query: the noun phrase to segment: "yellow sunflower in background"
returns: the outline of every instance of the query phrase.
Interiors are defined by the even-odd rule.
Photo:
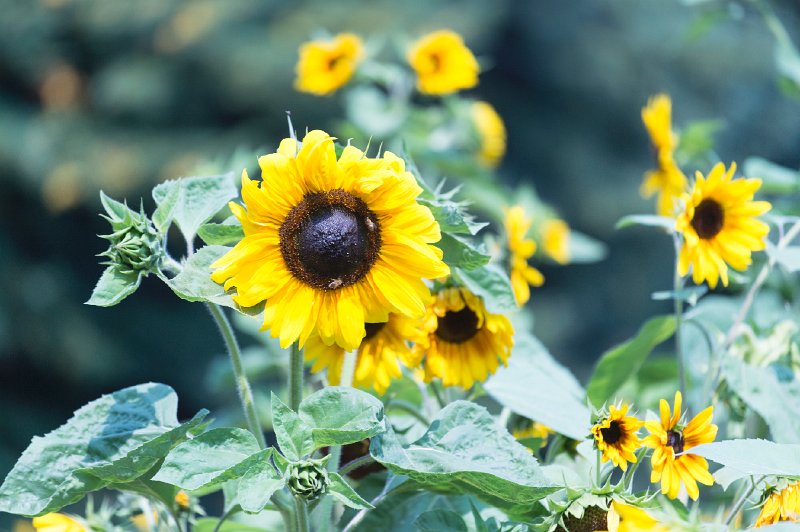
[[[542,423],[535,421],[524,427],[514,429],[512,432],[513,437],[518,440],[533,439],[537,439],[541,440],[539,447],[540,449],[545,447],[548,441],[549,435],[554,433],[553,429]]]
[[[492,168],[496,167],[502,159],[506,151],[506,144],[507,136],[505,126],[502,119],[492,105],[484,101],[477,101],[472,103],[470,107],[472,119],[478,134],[480,145],[478,156],[480,162],[485,166]]]
[[[650,98],[647,105],[642,109],[642,119],[649,135],[656,154],[657,162],[657,168],[646,173],[641,188],[642,197],[648,198],[658,193],[657,212],[663,216],[674,216],[677,201],[684,192],[687,185],[687,179],[676,163],[673,155],[678,139],[672,129],[671,116],[672,103],[670,97],[665,94],[660,94]]]
[[[661,524],[644,510],[640,508],[615,501],[613,501],[608,518],[608,532],[668,532],[668,528]]]
[[[529,265],[527,261],[537,251],[536,243],[526,236],[533,221],[527,217],[523,208],[518,205],[506,210],[504,222],[510,254],[510,279],[517,304],[522,307],[530,298],[530,285],[537,287],[544,283],[544,277],[540,271]]]
[[[373,388],[379,395],[385,393],[392,380],[401,377],[402,373],[400,364],[410,367],[415,366],[414,357],[407,342],[424,341],[425,336],[420,327],[419,320],[413,320],[397,314],[390,314],[387,322],[365,324],[366,334],[358,349],[356,365],[353,380],[353,385],[360,388]],[[306,361],[314,361],[311,372],[318,372],[327,368],[329,382],[333,385],[339,385],[345,350],[337,345],[326,345],[318,335],[312,334],[306,344],[305,355]]]
[[[213,264],[213,280],[237,291],[233,301],[246,308],[265,302],[263,329],[270,329],[284,349],[299,339],[300,348],[314,331],[327,346],[334,343],[347,350],[357,349],[366,333],[365,324],[387,321],[390,312],[415,317],[423,317],[431,293],[422,278],[439,278],[450,273],[439,249],[431,245],[440,239],[440,229],[429,209],[415,202],[422,189],[406,169],[403,160],[386,151],[381,158],[370,158],[354,147],[346,146],[337,161],[333,140],[325,131],[309,131],[301,145],[294,139],[283,139],[277,152],[259,158],[263,178],[260,184],[242,175],[242,197],[247,209],[233,202],[229,207],[242,224],[245,237],[231,250]]]
[[[552,218],[543,223],[542,229],[542,249],[548,256],[560,264],[567,264],[570,260],[570,229],[566,222],[560,219]]]
[[[602,462],[611,461],[616,466],[626,472],[628,462],[635,463],[637,459],[634,453],[642,444],[637,432],[643,425],[642,421],[633,416],[626,416],[630,406],[624,403],[618,408],[612,404],[609,409],[609,414],[600,419],[591,429],[597,449],[602,453]]]
[[[359,37],[350,33],[341,33],[329,40],[316,40],[304,43],[299,50],[299,58],[296,67],[296,73],[295,88],[299,91],[320,95],[329,95],[343,86],[351,79],[364,55],[363,43]]]
[[[800,522],[800,481],[788,486],[782,490],[771,493],[765,501],[756,522],[755,527],[759,527],[783,521],[796,522]]]
[[[679,254],[678,271],[681,276],[687,275],[691,266],[693,280],[697,284],[707,281],[710,288],[715,288],[720,278],[724,286],[728,286],[728,266],[743,272],[751,263],[751,252],[765,249],[765,239],[769,231],[769,225],[755,218],[771,209],[771,203],[764,201],[753,201],[754,195],[761,185],[761,179],[733,179],[737,166],[733,162],[727,172],[723,163],[717,163],[706,179],[699,171],[691,193],[684,195],[685,209],[676,219],[676,230],[683,235],[683,246]]]
[[[469,48],[465,45],[461,36],[450,30],[439,30],[426,35],[413,44],[407,55],[407,59],[417,75],[417,87],[419,91],[426,94],[439,95],[452,93],[459,90],[471,88],[478,84],[479,65]]]
[[[513,345],[513,328],[509,319],[504,316],[487,312],[481,299],[465,288],[452,287],[443,289],[434,295],[423,322],[423,329],[427,336],[426,341],[415,344],[414,352],[420,360],[423,356],[426,381],[439,377],[445,386],[459,386],[467,390],[477,381],[482,381],[495,372],[500,363],[506,364]]]
[[[679,494],[681,483],[685,485],[688,495],[695,501],[699,495],[698,482],[708,486],[713,485],[714,480],[708,470],[708,463],[705,458],[690,454],[677,455],[699,445],[712,442],[717,435],[717,426],[711,423],[713,412],[713,407],[706,408],[685,425],[681,424],[681,409],[682,397],[679,391],[675,394],[673,416],[666,400],[660,400],[660,421],[645,421],[645,427],[650,434],[644,440],[644,445],[654,450],[651,459],[651,482],[661,482],[661,492],[674,500]]]
[[[89,527],[80,521],[67,515],[59,513],[50,513],[33,519],[32,524],[37,532],[90,532]]]

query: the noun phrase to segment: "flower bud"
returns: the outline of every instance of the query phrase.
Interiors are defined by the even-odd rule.
[[[320,460],[307,460],[290,464],[287,470],[287,484],[292,493],[307,501],[313,500],[326,493],[330,483],[327,471],[325,465],[326,459]]]
[[[147,273],[156,271],[164,256],[164,252],[161,241],[161,236],[142,210],[139,214],[126,208],[124,216],[120,216],[119,212],[109,212],[109,216],[102,216],[111,224],[113,232],[107,235],[100,235],[102,237],[110,242],[109,249],[99,255],[109,259],[102,264],[115,266],[122,273]]]

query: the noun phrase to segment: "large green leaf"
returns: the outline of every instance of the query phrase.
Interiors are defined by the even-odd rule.
[[[671,337],[675,333],[676,323],[673,315],[653,317],[643,325],[635,337],[613,348],[602,355],[587,386],[587,396],[594,405],[599,407],[605,402],[614,399],[614,395],[622,384],[636,373],[652,350],[659,344]]]
[[[208,411],[200,411],[191,421],[181,424],[177,421],[177,396],[169,386],[150,383],[127,388],[100,398],[80,408],[66,424],[43,437],[34,438],[0,488],[0,511],[29,516],[34,516],[58,510],[83,498],[86,494],[103,488],[112,483],[118,485],[134,481],[146,473],[192,430],[200,425]]]
[[[276,439],[280,449],[286,457],[296,462],[315,449],[311,428],[302,421],[299,416],[280,400],[273,392],[271,398],[273,426],[276,435]]]
[[[468,528],[463,518],[458,513],[448,510],[438,509],[425,512],[419,515],[414,524],[418,530],[426,532],[467,532]]]
[[[231,249],[223,246],[205,246],[192,255],[185,263],[181,272],[172,279],[164,279],[167,284],[179,298],[194,302],[208,302],[229,307],[237,308],[230,296],[225,293],[223,286],[214,282],[210,277],[212,272],[210,265]]]
[[[384,417],[383,404],[372,395],[349,387],[326,387],[304,399],[299,406],[299,418],[311,429],[311,435],[315,448],[333,445],[342,445],[373,437],[384,430]]]
[[[788,168],[774,163],[766,159],[755,157],[751,157],[745,160],[743,167],[743,173],[747,176],[760,178],[763,182],[759,193],[794,193],[800,190],[800,172],[796,169]]]
[[[236,522],[231,520],[227,520],[220,525],[218,518],[207,518],[209,517],[199,519],[192,528],[193,532],[266,532],[269,530],[276,530],[274,529],[269,529]]]
[[[590,422],[590,413],[584,402],[585,392],[570,371],[558,363],[538,340],[527,334],[517,333],[515,337],[515,344],[507,367],[501,367],[484,385],[485,390],[496,400],[516,413],[525,417],[545,424],[554,430],[576,440],[581,440],[587,435],[587,427]]]
[[[614,227],[617,229],[621,229],[634,226],[639,226],[660,227],[670,232],[674,231],[675,220],[669,217],[653,215],[627,215],[618,220]]]
[[[471,270],[486,265],[489,261],[491,257],[487,253],[485,247],[477,245],[466,238],[448,233],[443,233],[440,241],[434,244],[442,250],[444,255],[443,259],[445,263],[452,268],[457,267],[467,270]]]
[[[238,481],[237,493],[234,501],[239,504],[244,511],[252,513],[257,513],[263,510],[274,493],[285,486],[285,481],[282,474],[277,471],[269,459],[274,453],[274,449],[270,448],[260,453],[261,459],[255,461],[244,473]]]
[[[495,264],[490,264],[471,270],[460,268],[453,269],[452,274],[458,281],[475,294],[482,298],[487,310],[492,313],[505,313],[515,310],[517,307],[510,281],[507,274]]]
[[[800,477],[800,444],[779,444],[768,440],[756,439],[737,439],[710,443],[691,448],[690,453],[698,455],[723,465],[744,475],[764,475],[795,476]]]
[[[222,223],[207,223],[201,226],[198,230],[198,234],[203,241],[209,245],[228,245],[238,243],[244,236],[243,228],[239,222],[235,217],[230,217]]]
[[[370,452],[376,460],[398,475],[404,475],[434,491],[454,493],[470,493],[500,508],[518,512],[531,507],[539,500],[561,488],[547,480],[534,457],[506,431],[498,425],[496,420],[482,407],[466,401],[455,401],[440,411],[425,434],[410,445],[403,447],[389,426],[386,432],[372,439]]]
[[[345,480],[342,476],[337,473],[329,473],[330,482],[329,491],[332,496],[350,508],[359,509],[370,509],[374,508],[370,503],[362,498]]]
[[[142,274],[133,272],[127,273],[122,273],[118,271],[116,267],[112,265],[107,267],[101,276],[90,297],[86,304],[90,305],[106,307],[112,306],[117,304],[137,290],[141,282]]]

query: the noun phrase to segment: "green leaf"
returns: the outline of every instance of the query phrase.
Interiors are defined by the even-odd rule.
[[[418,517],[414,524],[418,530],[426,532],[468,532],[468,526],[460,515],[452,511],[439,509],[425,512]]]
[[[510,281],[507,274],[495,264],[490,264],[473,270],[467,270],[460,268],[455,268],[452,272],[453,277],[459,282],[475,294],[482,297],[487,310],[492,313],[505,313],[514,311],[517,307]]]
[[[515,413],[535,421],[543,423],[557,432],[576,440],[583,440],[588,432],[587,428],[590,421],[590,413],[584,402],[585,392],[571,372],[556,361],[541,343],[530,335],[520,332],[515,335],[515,344],[507,367],[502,367],[484,384],[484,388],[490,396]]]
[[[152,216],[152,220],[156,228],[162,233],[166,233],[173,220],[174,211],[181,194],[181,187],[177,186],[167,186],[164,195],[159,194],[159,198],[156,198],[157,203],[157,207]],[[154,195],[155,198],[155,190]]]
[[[386,432],[372,439],[370,452],[374,458],[397,475],[405,475],[433,491],[472,494],[503,510],[525,512],[539,500],[561,488],[546,479],[535,458],[506,431],[499,427],[495,419],[482,407],[466,401],[455,401],[440,411],[425,434],[409,446],[403,448],[389,425]]]
[[[269,529],[254,526],[229,520],[225,521],[218,529],[218,525],[220,520],[216,518],[200,518],[192,527],[193,532],[267,532]]]
[[[274,453],[274,449],[268,448],[269,453],[262,452],[263,457],[253,464],[239,479],[237,493],[235,500],[245,512],[256,513],[261,512],[269,502],[273,494],[284,487],[285,481],[282,474],[277,471],[269,459]]]
[[[177,418],[177,396],[169,386],[150,383],[124,389],[102,397],[80,408],[66,424],[43,437],[34,438],[0,488],[0,511],[29,516],[35,516],[60,509],[81,499],[87,494],[112,484],[123,484],[134,481],[146,473],[179,442],[185,439],[188,432],[199,425],[208,412],[202,410],[190,421],[179,425]]]
[[[776,46],[775,53],[775,62],[783,83],[784,89],[788,94],[796,96],[800,95],[800,54],[791,43],[783,43],[779,42]]]
[[[271,398],[273,425],[279,447],[285,456],[291,460],[296,461],[315,450],[311,428],[302,421],[299,416],[280,400],[275,394],[271,392]]]
[[[244,429],[238,428],[217,428],[204,433],[174,448],[167,456],[162,466],[153,479],[162,482],[177,486],[190,491],[202,488],[212,488],[234,478],[239,478],[247,469],[241,467],[234,472],[235,468],[260,451],[254,434]]]
[[[442,233],[442,239],[434,245],[438,247],[443,251],[444,255],[443,261],[452,268],[459,267],[469,271],[487,264],[492,257],[486,253],[485,245],[476,245],[467,239],[460,236],[447,233]]]
[[[114,265],[108,267],[102,274],[89,299],[84,304],[105,307],[114,306],[136,291],[141,283],[142,274],[138,272],[123,273],[118,271]]]
[[[681,160],[692,160],[700,158],[704,156],[711,150],[713,150],[715,144],[714,135],[725,128],[725,122],[721,120],[700,120],[690,122],[682,129],[679,140],[678,153]]]
[[[185,300],[195,302],[208,302],[233,308],[237,308],[231,297],[225,293],[223,286],[214,282],[211,278],[212,270],[209,266],[231,249],[223,246],[205,246],[189,257],[180,273],[171,279],[163,279],[176,295]]]
[[[371,438],[384,430],[384,418],[383,405],[380,400],[369,394],[349,387],[335,387],[331,386],[314,393],[303,400],[300,405],[298,414],[303,423],[310,427],[314,448],[335,445],[343,445]]]
[[[474,235],[489,224],[481,222],[476,222],[473,216],[466,212],[467,202],[455,202],[452,198],[459,192],[458,187],[447,192],[441,192],[444,184],[442,180],[437,188],[418,199],[419,203],[428,207],[439,224],[442,232]]]
[[[699,286],[691,286],[675,291],[659,291],[651,294],[651,298],[656,301],[671,300],[685,301],[692,306],[696,305],[700,297],[707,293],[708,289],[706,285],[701,285]]]
[[[605,352],[600,359],[587,386],[587,396],[591,403],[599,407],[606,401],[613,400],[613,396],[622,385],[636,373],[652,350],[659,344],[665,341],[674,334],[676,327],[675,317],[671,315],[653,317],[643,325],[635,337]]]
[[[179,188],[178,196],[175,200],[175,204],[171,211],[174,223],[178,226],[187,242],[192,242],[199,227],[210,219],[227,205],[229,201],[237,197],[239,189],[234,185],[233,172],[221,175],[202,177],[187,177],[161,183],[153,189],[153,197],[158,205],[168,204],[172,196],[176,194],[172,189]]]
[[[601,242],[581,232],[571,229],[569,239],[569,260],[570,264],[591,263],[603,260],[607,254],[607,247]]]
[[[637,226],[661,227],[670,232],[674,232],[675,221],[671,217],[652,215],[628,215],[623,217],[616,223],[615,228],[620,229]]]
[[[371,137],[383,138],[392,137],[408,118],[409,108],[407,100],[403,98],[391,97],[380,89],[371,85],[361,85],[351,88],[346,95],[347,103],[346,107],[349,120]]]
[[[761,475],[800,476],[800,444],[780,444],[768,440],[756,439],[737,439],[710,443],[691,448],[689,453],[701,456],[739,472],[744,475]]]
[[[236,218],[232,217],[222,223],[207,223],[201,226],[198,230],[198,234],[203,241],[209,245],[228,245],[238,243],[244,236],[243,229]]]
[[[138,213],[130,209],[127,205],[108,196],[102,191],[100,193],[101,202],[109,217],[117,221],[126,219],[129,216],[134,216],[138,217]]]
[[[762,179],[762,186],[759,192],[769,194],[789,194],[797,192],[800,188],[800,172],[796,169],[788,168],[774,163],[766,159],[758,157],[752,157],[745,160],[743,167],[743,173],[749,177],[756,177]]]
[[[329,489],[332,496],[341,502],[346,506],[356,509],[371,509],[375,508],[369,502],[365,500],[337,473],[329,473],[330,483]]]
[[[771,243],[768,242],[766,250],[768,257],[773,261],[792,273],[800,270],[800,246],[789,246],[781,248]]]

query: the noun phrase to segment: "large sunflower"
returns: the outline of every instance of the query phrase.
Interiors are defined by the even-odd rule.
[[[783,521],[800,522],[800,481],[787,486],[781,490],[777,490],[770,494],[765,501],[756,522],[755,527],[759,527]]]
[[[651,482],[661,482],[661,492],[672,499],[677,498],[682,482],[685,486],[688,494],[695,501],[699,495],[698,482],[710,486],[715,482],[708,470],[708,463],[705,458],[691,454],[681,454],[696,446],[712,442],[717,435],[717,426],[711,423],[713,412],[713,407],[706,408],[685,425],[681,423],[681,407],[682,397],[679,391],[675,395],[673,416],[666,400],[660,400],[660,421],[645,421],[645,427],[650,434],[644,440],[644,445],[654,450],[651,459]]]
[[[424,355],[425,378],[429,381],[436,377],[441,378],[444,386],[459,386],[467,390],[477,381],[482,381],[495,372],[500,363],[506,364],[513,345],[513,328],[509,319],[504,316],[487,312],[481,299],[464,288],[451,287],[443,289],[433,296],[422,326],[427,335],[426,341],[415,344],[414,352],[420,360]]]
[[[751,252],[765,249],[765,238],[769,231],[769,225],[755,218],[771,209],[770,202],[753,200],[754,195],[761,185],[761,179],[732,179],[737,167],[733,162],[727,171],[722,163],[717,163],[706,179],[697,171],[695,184],[690,194],[684,194],[685,210],[676,218],[676,230],[682,234],[684,242],[679,257],[678,269],[681,276],[687,275],[691,265],[693,281],[698,284],[706,280],[711,288],[715,288],[720,278],[725,287],[728,283],[728,266],[743,272],[751,263]]]
[[[461,36],[450,30],[439,30],[426,35],[413,44],[407,55],[407,59],[417,75],[417,89],[423,93],[437,95],[452,93],[462,89],[472,88],[478,84],[479,65],[469,48],[465,45]]]
[[[365,324],[387,321],[389,312],[415,317],[423,317],[430,292],[423,279],[445,276],[450,270],[442,261],[442,251],[430,244],[440,239],[440,230],[429,209],[418,204],[415,199],[422,191],[402,160],[389,152],[374,160],[352,146],[345,147],[337,162],[333,140],[325,131],[309,131],[300,146],[294,139],[283,139],[277,152],[260,158],[262,182],[251,181],[244,172],[242,178],[242,197],[247,209],[233,202],[229,207],[242,224],[245,236],[231,251],[212,264],[212,279],[230,289],[236,287],[235,302],[246,308],[265,302],[263,326],[286,348],[298,339],[301,348],[314,330],[326,345],[336,344],[347,350],[357,349],[366,333]]]
[[[537,247],[535,242],[526,236],[533,221],[527,217],[522,206],[516,205],[506,210],[504,222],[510,256],[510,279],[517,304],[523,306],[530,298],[530,286],[540,287],[544,282],[544,277],[540,271],[529,265],[527,261],[536,251]]]
[[[672,130],[671,115],[672,102],[669,96],[665,94],[660,94],[651,98],[642,110],[642,119],[649,134],[656,156],[657,168],[646,173],[641,188],[641,195],[648,198],[658,193],[657,207],[658,213],[663,216],[675,216],[676,202],[687,186],[687,179],[676,163],[673,155],[678,138]]]
[[[637,433],[644,423],[633,416],[627,416],[629,405],[623,403],[618,409],[615,405],[610,406],[609,413],[601,418],[591,429],[597,449],[602,453],[602,462],[611,460],[614,465],[626,472],[628,462],[635,463],[637,459],[634,453],[641,445],[641,441]]]
[[[357,36],[350,33],[341,33],[329,40],[316,40],[304,43],[300,48],[298,62],[296,66],[296,75],[295,86],[297,90],[318,95],[329,95],[347,83],[353,75],[364,54],[362,40]]]
[[[362,388],[372,387],[378,394],[383,394],[390,385],[392,380],[400,377],[402,373],[400,363],[409,367],[414,367],[412,352],[407,342],[424,340],[424,334],[420,328],[419,321],[396,314],[390,314],[387,322],[365,324],[366,334],[358,349],[356,365],[352,385]],[[318,335],[313,333],[306,344],[305,353],[306,360],[313,361],[312,373],[328,368],[328,381],[333,385],[339,385],[345,350],[336,344],[326,345]]]

